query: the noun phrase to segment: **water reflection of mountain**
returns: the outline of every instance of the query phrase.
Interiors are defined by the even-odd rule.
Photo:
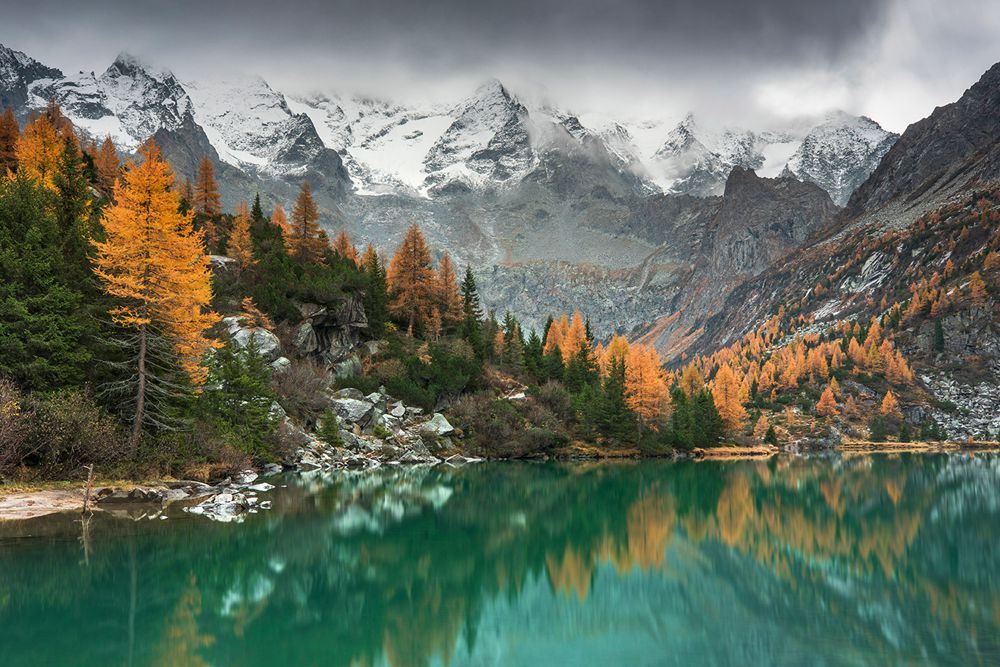
[[[737,464],[647,463],[562,465],[497,464],[460,468],[399,468],[363,474],[293,478],[275,499],[275,509],[239,525],[216,525],[194,517],[136,522],[95,518],[88,565],[83,564],[75,526],[66,518],[0,528],[0,629],[6,664],[69,663],[160,664],[506,665],[511,664],[991,664],[1000,660],[1000,555],[995,548],[1000,506],[1000,458],[881,457],[846,460],[784,460]],[[48,536],[16,540],[14,532]]]

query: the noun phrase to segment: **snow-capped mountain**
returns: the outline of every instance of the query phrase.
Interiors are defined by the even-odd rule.
[[[171,72],[148,66],[128,54],[123,53],[100,75],[83,72],[64,77],[46,78],[35,81],[30,88],[31,97],[30,104],[40,108],[50,99],[54,99],[78,129],[96,138],[110,135],[117,145],[124,150],[133,151],[144,141],[161,129],[173,130],[181,127],[193,112],[192,103],[185,89]]]
[[[13,106],[22,121],[54,98],[78,129],[95,140],[110,135],[125,154],[153,135],[179,176],[191,178],[205,154],[213,161],[226,208],[259,192],[265,207],[290,204],[303,181],[311,183],[326,228],[348,230],[356,242],[391,251],[410,222],[420,223],[432,246],[476,268],[488,307],[512,310],[529,326],[539,326],[548,313],[579,307],[589,312],[600,332],[633,329],[670,304],[697,266],[714,266],[721,247],[747,267],[757,267],[803,242],[801,220],[826,220],[834,207],[821,187],[841,203],[854,184],[865,177],[894,138],[869,120],[834,115],[819,124],[766,130],[710,126],[699,118],[628,120],[531,103],[497,80],[489,80],[458,102],[416,105],[333,92],[287,96],[259,77],[180,80],[172,73],[123,54],[101,74],[83,72],[67,76],[20,53],[0,48],[0,101]],[[749,217],[752,210],[801,210],[807,211],[784,225],[792,231],[775,240],[775,229]],[[721,230],[740,230],[751,237],[715,238]],[[724,191],[734,172],[745,187]],[[806,181],[769,180],[782,174]]]
[[[852,116],[843,112],[836,112],[831,114],[820,124],[810,130],[788,162],[788,171],[797,178],[815,183],[827,191],[838,205],[844,206],[854,191],[875,170],[882,158],[900,136],[886,131],[871,118]]]
[[[221,160],[238,169],[259,175],[302,177],[312,168],[335,172],[342,167],[335,150],[325,145],[309,116],[291,110],[284,96],[273,89],[260,76],[218,81],[189,81],[184,84],[192,99],[195,119],[202,127]]]
[[[62,73],[57,69],[45,66],[21,52],[0,45],[0,107],[11,107],[18,115],[23,116],[28,106],[29,86],[39,79],[62,77]]]

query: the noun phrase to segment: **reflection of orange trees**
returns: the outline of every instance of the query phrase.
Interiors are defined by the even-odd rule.
[[[561,557],[557,557],[550,553],[545,556],[546,567],[550,581],[554,589],[568,597],[575,595],[581,602],[585,601],[588,595],[594,567],[594,559],[592,555],[584,556],[567,544]]]
[[[627,517],[628,550],[630,567],[637,566],[644,571],[661,568],[664,563],[666,549],[673,535],[676,518],[673,497],[669,495],[649,494],[634,502],[629,509]]]
[[[610,563],[618,574],[623,574],[637,568],[645,572],[664,568],[667,548],[672,538],[677,519],[674,497],[668,493],[656,492],[645,494],[631,504],[626,514],[626,528],[624,540],[606,528],[598,543],[587,549],[575,549],[568,544],[560,557],[553,553],[546,554],[546,567],[550,582],[555,590],[569,597],[576,596],[581,602],[587,599],[595,567],[598,562]]]
[[[201,634],[198,627],[198,618],[201,614],[202,600],[196,578],[192,575],[189,581],[189,587],[182,595],[167,622],[157,653],[159,657],[156,664],[166,667],[208,667],[209,663],[199,655],[199,651],[214,644],[216,638],[207,634]]]
[[[720,536],[723,542],[730,546],[736,546],[740,544],[747,522],[754,513],[753,499],[750,490],[750,484],[745,475],[738,474],[732,477],[720,496],[717,507],[717,513]]]
[[[394,667],[419,667],[426,664],[432,656],[440,656],[442,664],[450,664],[467,610],[466,600],[453,594],[446,595],[439,583],[428,582],[417,590],[398,590],[393,592],[397,599],[389,608],[383,627],[383,651],[388,664]],[[402,596],[406,596],[405,602],[398,599]]]

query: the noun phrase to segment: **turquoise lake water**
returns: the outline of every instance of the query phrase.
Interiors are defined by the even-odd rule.
[[[166,518],[98,513],[85,529],[75,514],[0,525],[0,665],[414,665],[1000,665],[1000,457],[902,455],[819,459],[778,458],[765,462],[488,463],[457,468],[385,468],[369,472],[274,477],[273,508],[228,525],[173,510]]]

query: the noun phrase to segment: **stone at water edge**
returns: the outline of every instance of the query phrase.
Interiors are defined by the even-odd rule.
[[[235,483],[243,485],[248,485],[253,483],[257,479],[258,475],[254,470],[243,470],[235,476]]]

